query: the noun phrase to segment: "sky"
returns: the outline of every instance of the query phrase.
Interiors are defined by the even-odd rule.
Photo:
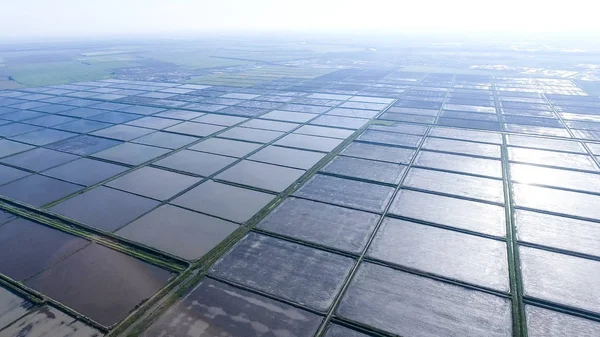
[[[2,15],[0,22],[0,39],[19,39],[31,37],[77,37],[151,34],[202,33],[224,32],[229,33],[279,32],[338,33],[398,33],[402,34],[423,33],[495,33],[526,34],[530,33],[593,34],[600,33],[600,20],[595,19],[598,5],[592,0],[506,0],[493,2],[480,0],[318,0],[81,0],[0,0]]]

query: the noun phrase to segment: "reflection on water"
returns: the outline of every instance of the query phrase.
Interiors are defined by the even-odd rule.
[[[233,337],[243,336],[250,337],[275,336],[279,337],[298,336],[313,336],[322,318],[314,314],[255,294],[250,293],[210,279],[205,279],[189,294],[174,306],[148,329],[143,333],[142,337],[167,336],[192,337],[210,337],[214,336]]]

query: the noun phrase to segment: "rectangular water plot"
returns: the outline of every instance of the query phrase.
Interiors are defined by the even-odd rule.
[[[331,305],[336,295],[341,289],[343,281],[354,264],[354,260],[346,257],[262,235],[251,233],[243,238],[210,269],[210,274],[248,287],[268,293],[320,311],[326,311]]]
[[[440,153],[429,151],[420,151],[415,160],[414,165],[443,170],[453,171],[502,179],[502,164],[500,160],[495,160],[472,157],[468,156]]]
[[[135,170],[105,184],[107,186],[117,189],[151,198],[163,201],[172,197],[187,188],[200,181],[201,179],[168,171],[150,167],[144,167]]]
[[[599,172],[600,170],[590,155],[578,154],[532,149],[508,147],[508,150],[509,159],[512,161],[532,164],[543,165],[566,168]]]
[[[369,256],[380,260],[422,271],[505,292],[509,292],[508,261],[506,244],[502,242],[407,221],[386,218],[379,230],[368,252]]]
[[[127,167],[96,160],[85,158],[81,158],[50,169],[43,172],[43,175],[71,182],[80,185],[89,186],[98,183],[123,172],[127,170]]]
[[[496,158],[500,158],[501,150],[499,145],[477,143],[457,140],[442,139],[438,138],[428,137],[423,144],[422,148],[424,149],[445,152],[478,156]]]
[[[98,186],[81,194],[77,195],[54,206],[50,210],[90,226],[107,231],[113,231],[121,227],[157,206],[159,202],[154,200],[102,186]]]
[[[39,207],[49,203],[63,198],[84,188],[83,186],[78,185],[39,175],[31,175],[7,184],[0,187],[0,195],[28,204]]]
[[[583,193],[574,192],[542,187],[514,183],[513,185],[515,206],[534,209],[556,213],[571,215],[593,219],[600,219],[600,196]]]
[[[362,251],[380,216],[375,214],[355,210],[307,200],[289,197],[278,207],[259,223],[258,228],[299,239],[357,254]]]
[[[69,256],[89,243],[88,241],[22,218],[19,218],[0,226],[0,253],[3,257],[0,261],[0,273],[18,281],[23,281],[33,276],[64,258]]]
[[[262,143],[267,143],[272,141],[285,133],[277,131],[262,130],[240,127],[234,127],[220,134],[219,133],[219,137],[232,139],[239,140]]]
[[[342,141],[341,139],[322,137],[307,135],[293,133],[285,136],[279,140],[274,143],[276,145],[316,151],[326,152],[330,152],[336,148]]]
[[[132,165],[138,165],[150,160],[151,160],[170,152],[170,150],[156,147],[130,143],[123,143],[121,144],[94,154],[95,157],[120,163]]]
[[[392,196],[395,188],[376,184],[358,181],[317,174],[312,178],[298,190],[293,195],[308,199],[374,212],[382,212]]]
[[[400,190],[393,202],[390,208],[389,213],[401,216],[424,221],[440,225],[453,227],[475,232],[504,237],[506,232],[506,217],[504,207],[467,200],[408,190]]]
[[[342,300],[336,314],[342,317],[378,328],[393,334],[408,336],[463,336],[478,337],[482,336],[507,337],[512,336],[511,304],[508,299],[419,276],[364,262],[360,267]]]
[[[194,142],[200,139],[199,138],[190,136],[182,135],[159,131],[143,136],[132,141],[135,143],[166,148],[169,149],[177,149]]]
[[[570,335],[576,335],[582,337],[593,337],[600,329],[600,322],[587,319],[531,305],[526,305],[525,308],[527,320],[528,336],[535,337],[558,337]]]
[[[234,157],[242,157],[254,151],[260,147],[260,144],[253,143],[234,140],[217,138],[210,138],[188,148],[191,150],[193,150],[222,155]]]
[[[504,200],[503,184],[502,180],[483,178],[459,174],[416,168],[411,168],[409,171],[403,184],[405,186],[419,189],[481,200],[486,201],[503,204]]]
[[[311,168],[323,158],[325,154],[318,152],[300,150],[275,146],[269,146],[250,156],[248,159],[261,162],[274,164],[307,170]]]
[[[261,163],[246,160],[238,163],[219,174],[214,178],[218,179],[263,189],[276,192],[282,192],[302,176],[306,172],[302,170],[291,168]]]
[[[192,136],[200,137],[204,137],[209,136],[221,130],[225,129],[225,127],[209,124],[190,122],[183,122],[183,123],[172,126],[165,129],[165,131],[187,135]]]
[[[80,321],[52,307],[46,305],[30,311],[29,313],[18,320],[2,331],[2,335],[8,337],[26,337],[41,336],[64,337],[70,337],[74,336],[81,337],[102,337],[104,334]]]
[[[121,320],[138,305],[149,298],[167,283],[172,276],[170,272],[132,257],[97,244],[92,244],[79,251],[25,282],[26,285],[64,304],[106,326],[112,326]]]
[[[187,337],[237,336],[252,337],[274,336],[284,332],[287,336],[312,337],[320,324],[321,318],[313,313],[213,280],[205,277],[194,289],[178,302],[140,335],[144,337],[151,337],[163,335]],[[214,314],[217,309],[218,315]]]
[[[184,150],[175,153],[153,163],[153,165],[159,166],[202,176],[209,176],[215,173],[236,161],[235,158],[208,153],[199,152],[188,150]]]
[[[250,219],[276,197],[275,195],[215,182],[210,180],[203,183],[175,199],[170,203],[183,207],[232,221],[240,223],[246,222]]]
[[[28,301],[22,298],[11,292],[7,289],[0,287],[0,331],[24,315],[28,313],[33,305]]]
[[[331,173],[344,176],[391,184],[399,184],[402,173],[406,170],[406,166],[398,164],[342,156],[339,156],[322,169],[322,172]]]
[[[419,144],[422,138],[418,136],[391,132],[372,130],[366,130],[356,139],[358,140],[380,144],[387,145],[410,147],[416,148]]]
[[[35,148],[35,149],[17,154],[1,159],[0,162],[6,164],[18,167],[22,169],[29,170],[35,172],[39,172],[55,166],[57,166],[79,158],[78,156],[62,152],[55,151],[43,148]]]
[[[562,188],[582,191],[594,193],[600,193],[600,175],[592,173],[550,168],[530,165],[511,163],[510,166],[512,180],[521,183],[543,185]]]
[[[397,163],[408,164],[412,158],[416,151],[412,149],[400,148],[388,146],[371,144],[356,142],[351,142],[341,153],[341,155],[388,162],[393,163]]]
[[[600,262],[538,249],[526,247],[519,248],[524,289],[524,295],[541,299],[596,313],[600,313],[600,285],[596,281],[600,275]]]
[[[143,216],[116,232],[120,236],[189,260],[197,260],[207,253],[238,228],[237,224],[167,204],[160,207]]]
[[[149,134],[156,130],[145,128],[137,127],[126,125],[117,125],[99,130],[90,134],[97,136],[104,137],[117,140],[126,141],[132,140],[139,137]]]
[[[597,223],[593,222],[529,211],[517,209],[514,213],[516,227],[519,241],[526,242],[557,248],[589,255],[600,256],[600,227]]]

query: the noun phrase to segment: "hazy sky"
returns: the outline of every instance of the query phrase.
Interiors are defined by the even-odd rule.
[[[600,20],[596,20],[597,10],[594,0],[509,0],[497,1],[473,0],[363,0],[357,1],[345,0],[148,0],[0,0],[2,15],[0,22],[0,39],[30,37],[110,35],[121,34],[125,35],[206,31],[248,32],[253,31],[299,31],[320,32],[324,31],[391,32],[439,31],[444,32],[504,32],[515,33],[546,32],[580,33],[600,32]]]

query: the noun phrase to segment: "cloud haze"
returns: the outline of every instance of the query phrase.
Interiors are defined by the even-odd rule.
[[[403,33],[401,32],[495,32],[518,33],[554,32],[567,33],[600,33],[600,20],[595,19],[596,11],[590,7],[593,2],[586,0],[556,1],[526,0],[511,0],[492,2],[469,0],[446,1],[442,0],[405,1],[395,0],[365,0],[361,1],[323,0],[286,1],[282,0],[153,0],[0,0],[3,15],[0,21],[0,39],[31,37],[126,35],[189,32],[215,32],[290,31],[313,32],[336,31]]]

